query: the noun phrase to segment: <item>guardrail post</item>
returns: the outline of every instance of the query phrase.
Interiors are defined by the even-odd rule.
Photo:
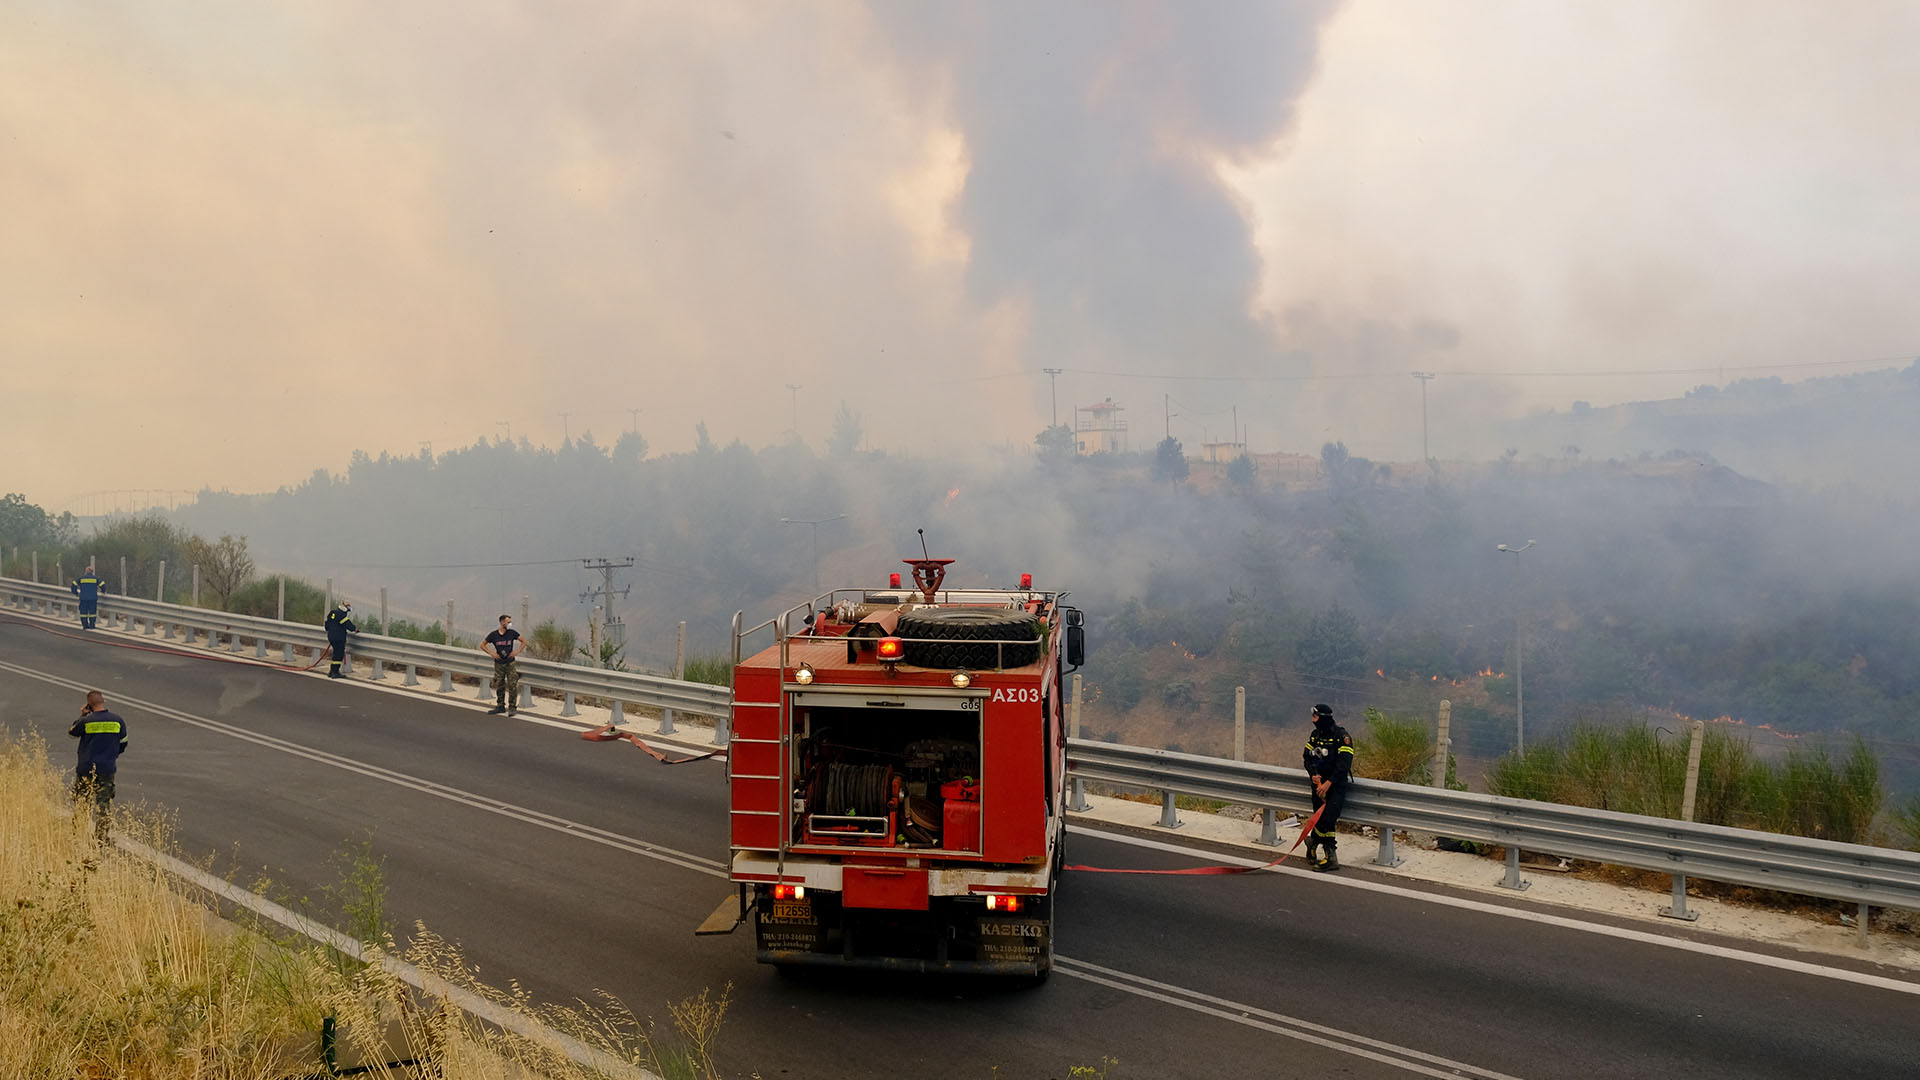
[[[1171,791],[1164,791],[1162,798],[1162,814],[1158,826],[1164,828],[1173,829],[1181,827],[1183,823],[1178,819],[1175,801],[1175,794]]]
[[[255,640],[256,648],[255,654],[256,658],[264,659],[267,653],[267,644],[265,639],[257,636]]]
[[[448,670],[443,668],[442,671],[440,693],[451,693],[453,690],[452,673]]]
[[[143,619],[144,636],[153,636],[155,633],[155,620],[149,615]]]
[[[1081,736],[1082,676],[1077,673],[1072,676],[1072,686],[1069,721],[1070,737],[1077,740]],[[1068,810],[1075,812],[1084,812],[1091,808],[1085,796],[1084,781],[1076,776],[1071,782]]]
[[[169,620],[165,620],[162,625],[162,635],[163,639],[172,640],[175,636],[175,624]]]
[[[1702,753],[1704,722],[1697,719],[1692,722],[1687,772],[1685,778],[1681,816],[1682,821],[1692,822],[1695,810],[1699,772]],[[1690,921],[1697,921],[1699,913],[1689,911],[1686,906],[1686,875],[1675,873],[1672,877],[1672,904],[1659,910],[1662,916]]]
[[[384,660],[376,657],[372,662],[372,670],[371,677],[372,681],[383,681],[385,676],[384,665]]]
[[[1865,902],[1860,902],[1857,911],[1860,947],[1864,950],[1871,948],[1870,933],[1870,905]]]
[[[563,717],[572,717],[578,715],[574,694],[572,690],[566,690],[563,695],[563,707],[560,714]]]
[[[1689,921],[1697,921],[1700,915],[1696,912],[1689,911],[1686,905],[1686,875],[1675,873],[1672,877],[1672,905],[1660,909],[1659,914],[1666,917]]]
[[[623,710],[623,704],[618,698],[614,698],[611,704],[611,715],[610,722],[613,726],[617,727],[624,723]]]
[[[1389,868],[1394,868],[1403,864],[1406,859],[1396,856],[1393,827],[1384,825],[1379,827],[1379,847],[1372,864]]]
[[[283,663],[291,666],[294,662],[294,658],[293,647],[290,641],[283,644]]]
[[[518,709],[526,709],[531,707],[531,685],[523,681],[520,686],[518,692],[518,701],[516,707]]]
[[[242,648],[240,635],[235,632],[229,632],[229,650],[231,653],[238,654]]]
[[[1279,846],[1277,814],[1273,808],[1263,808],[1261,834],[1257,843],[1267,846]]]
[[[484,675],[479,677],[476,689],[475,700],[485,700],[489,697],[491,689],[491,676]]]
[[[419,680],[417,676],[416,665],[409,661],[405,666],[405,677],[403,681],[403,686],[414,686],[419,685]]]
[[[1531,882],[1523,879],[1520,874],[1519,861],[1520,851],[1517,847],[1509,845],[1507,849],[1506,864],[1506,874],[1497,885],[1516,891],[1523,891],[1530,887]]]
[[[727,746],[730,741],[730,717],[724,709],[721,715],[715,718],[715,733],[711,745],[718,746]]]

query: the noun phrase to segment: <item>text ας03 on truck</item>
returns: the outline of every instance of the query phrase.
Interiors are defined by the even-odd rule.
[[[836,589],[747,630],[736,616],[734,694],[729,755],[730,871],[761,962],[786,966],[851,966],[1044,978],[1052,968],[1055,893],[1063,857],[1066,765],[1064,682],[1084,658],[1081,612],[1065,604],[1066,593],[1032,588],[1030,574],[1008,589],[943,589],[947,559],[909,559],[911,585],[892,573],[887,589]],[[742,641],[771,635],[772,644],[742,656]]]

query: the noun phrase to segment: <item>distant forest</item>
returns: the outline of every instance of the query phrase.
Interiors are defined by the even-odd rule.
[[[702,431],[696,450],[655,457],[636,433],[605,447],[588,435],[556,449],[493,440],[438,455],[355,457],[349,469],[264,496],[204,493],[175,519],[202,535],[245,535],[262,573],[287,570],[314,581],[329,577],[364,610],[386,584],[397,615],[434,619],[456,597],[462,626],[476,629],[529,594],[536,616],[585,627],[583,556],[634,557],[621,605],[636,665],[660,669],[671,656],[674,624],[685,619],[693,652],[720,654],[736,609],[754,623],[812,594],[815,534],[821,587],[877,585],[925,540],[933,554],[954,557],[956,584],[1010,584],[1025,570],[1043,587],[1070,589],[1090,621],[1088,727],[1109,732],[1230,717],[1233,686],[1247,686],[1254,721],[1295,726],[1314,700],[1430,718],[1439,699],[1450,698],[1463,751],[1492,755],[1509,749],[1517,679],[1516,616],[1525,621],[1525,705],[1529,733],[1592,717],[1717,718],[1791,733],[1854,732],[1887,746],[1920,746],[1920,521],[1911,505],[1839,489],[1818,493],[1776,488],[1687,453],[1630,461],[1516,459],[1397,475],[1329,443],[1309,468],[1267,469],[1254,459],[1169,470],[1164,452],[1075,456],[1039,439],[1035,451],[966,462],[877,453],[713,444]]]

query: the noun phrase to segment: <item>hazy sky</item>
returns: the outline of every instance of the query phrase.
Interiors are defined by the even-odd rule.
[[[719,440],[777,441],[793,423],[818,446],[842,400],[863,415],[871,446],[933,454],[982,443],[1027,445],[1050,415],[1048,367],[1058,367],[1061,409],[1110,396],[1127,407],[1139,447],[1159,438],[1169,393],[1176,437],[1225,439],[1235,405],[1256,450],[1309,450],[1334,437],[1375,458],[1418,458],[1419,369],[1433,370],[1434,453],[1463,451],[1478,418],[1583,399],[1603,404],[1756,373],[1806,378],[1920,353],[1920,139],[1920,5],[1912,3],[1623,2],[1289,5],[720,3],[658,4],[95,2],[12,0],[0,10],[0,356],[12,443],[0,483],[50,507],[101,488],[270,489],[345,464],[351,449],[413,453],[511,432],[547,443],[590,428],[605,441],[635,422],[659,452],[687,448],[701,419]]]

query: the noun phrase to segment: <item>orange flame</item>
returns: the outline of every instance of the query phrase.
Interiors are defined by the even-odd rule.
[[[944,501],[943,505],[950,505],[957,498],[960,493],[960,487],[956,486],[948,492]]]

